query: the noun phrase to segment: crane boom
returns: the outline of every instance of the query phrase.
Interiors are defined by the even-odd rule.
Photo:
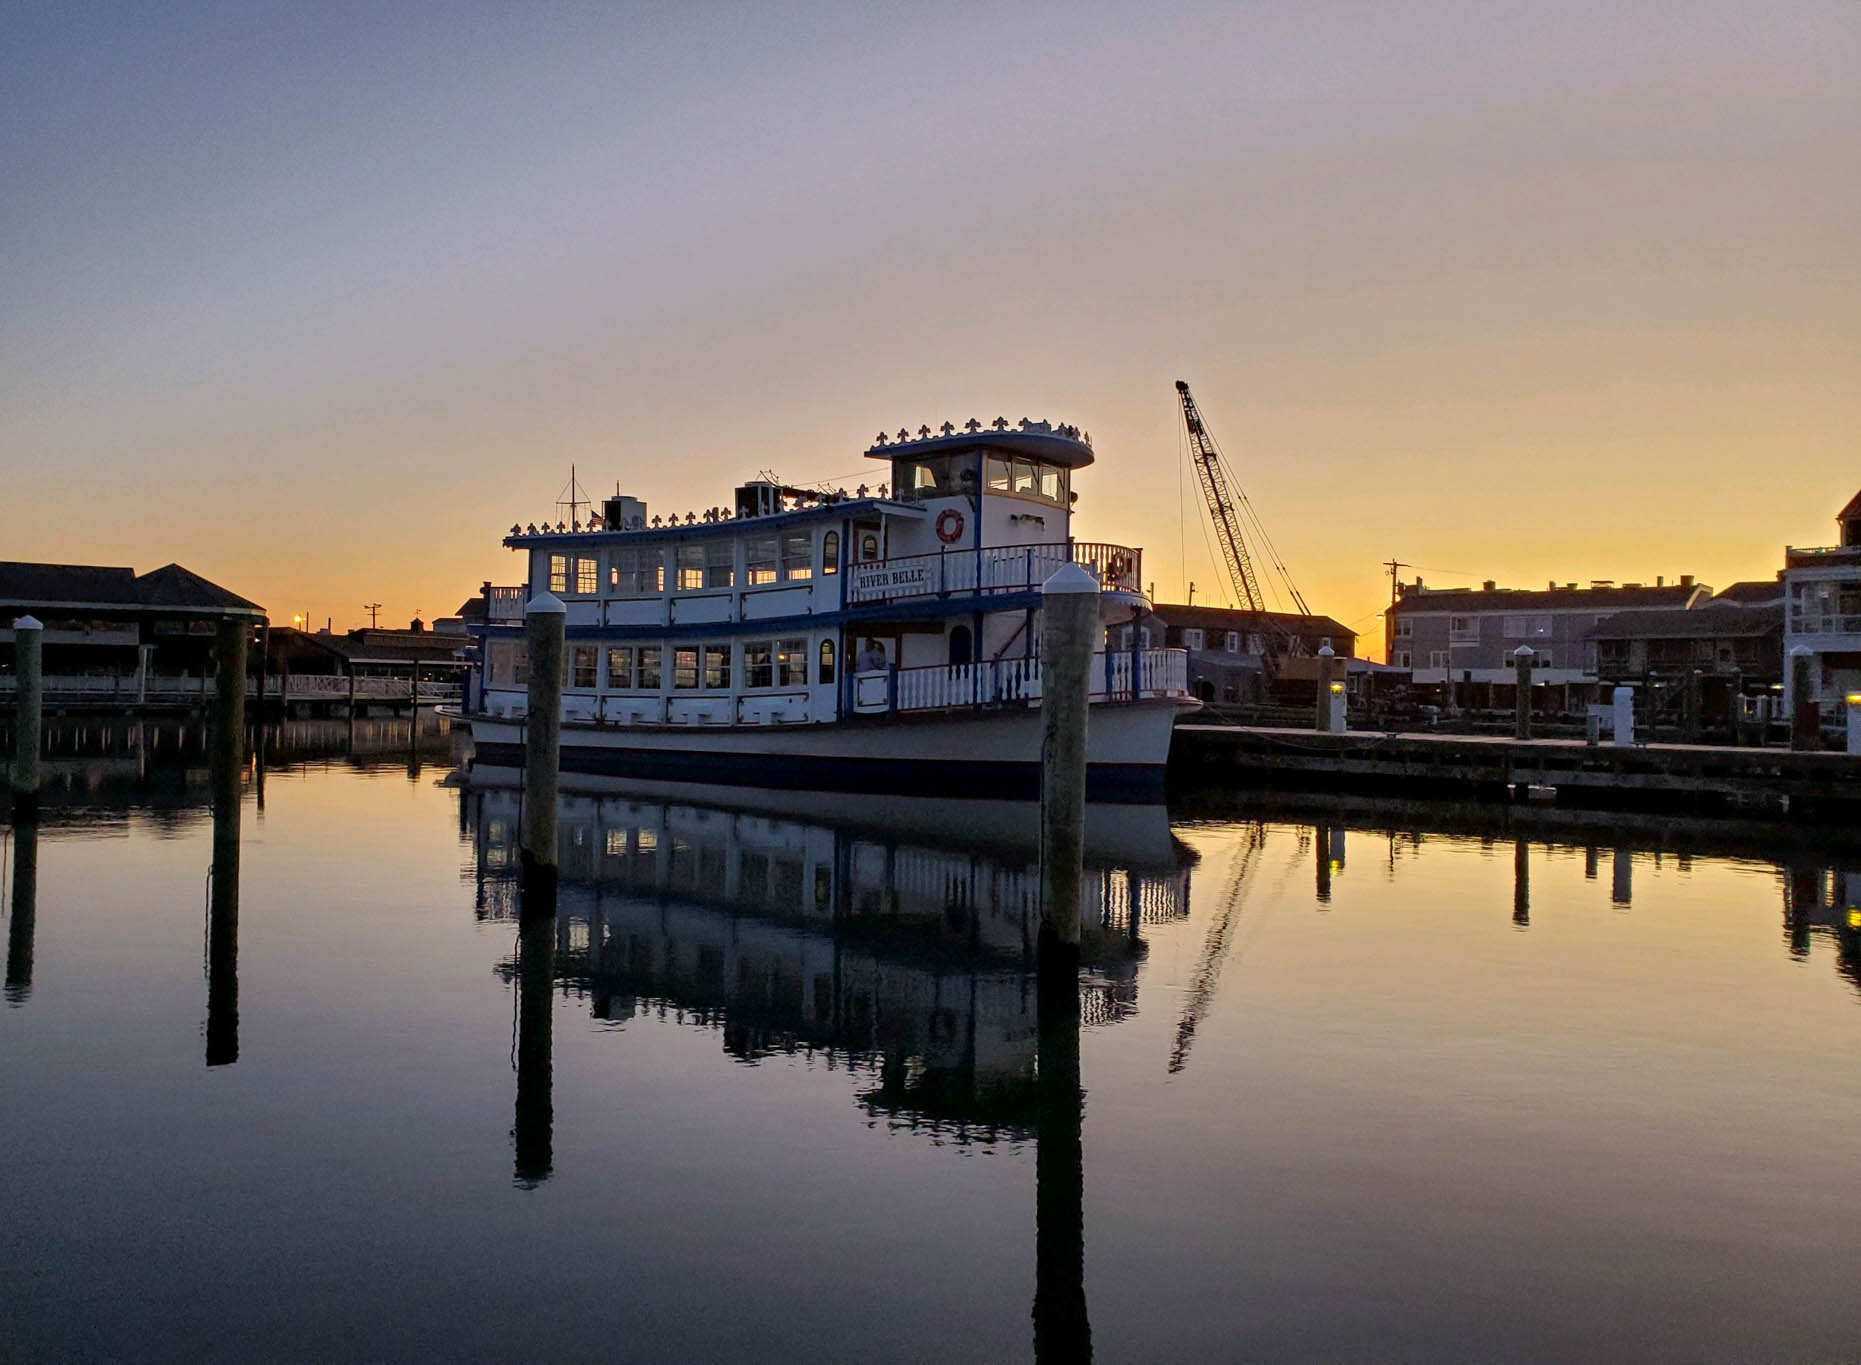
[[[1218,452],[1201,418],[1187,382],[1178,380],[1176,384],[1191,445],[1191,455],[1239,604],[1255,612],[1266,611],[1266,604],[1253,569],[1252,561],[1229,489],[1229,481]]]

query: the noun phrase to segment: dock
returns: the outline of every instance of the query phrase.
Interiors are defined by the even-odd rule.
[[[1684,744],[1612,745],[1565,739],[1520,740],[1493,736],[1390,732],[1325,733],[1308,729],[1187,724],[1176,727],[1170,761],[1171,787],[1335,792],[1409,798],[1446,798],[1507,803],[1540,802],[1572,807],[1834,822],[1861,820],[1861,759],[1842,753]]]

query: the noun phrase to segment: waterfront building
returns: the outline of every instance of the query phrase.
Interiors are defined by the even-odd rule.
[[[1820,703],[1824,720],[1836,719],[1843,697],[1861,692],[1861,495],[1859,491],[1837,515],[1839,543],[1821,548],[1786,547],[1782,579],[1786,608],[1783,653],[1786,662],[1799,647],[1810,651],[1810,697]],[[1783,691],[1786,714],[1792,713],[1795,698],[1788,684]]]
[[[1147,632],[1150,643],[1186,652],[1191,692],[1205,704],[1245,703],[1264,699],[1272,678],[1282,673],[1290,660],[1314,655],[1328,643],[1340,659],[1355,655],[1357,633],[1328,616],[1280,612],[1260,612],[1224,607],[1158,603],[1138,623],[1121,628],[1119,647],[1129,647],[1133,632]]]
[[[1039,772],[1041,668],[1037,617],[1043,584],[1064,565],[1083,567],[1098,587],[1102,620],[1115,628],[1144,610],[1140,549],[1073,539],[1074,478],[1095,460],[1089,438],[1075,427],[1000,419],[882,437],[865,453],[890,471],[876,491],[792,487],[764,478],[740,485],[731,506],[650,519],[643,501],[616,495],[590,520],[514,526],[504,543],[526,557],[523,585],[485,588],[482,670],[468,713],[483,764],[517,768],[528,695],[523,624],[525,602],[548,593],[566,606],[562,763],[565,784],[643,776],[761,786],[1033,796]],[[1174,715],[1191,706],[1184,654],[1161,647],[1107,647],[1101,638],[1093,665],[1087,782],[1094,799],[1160,798]]]
[[[29,614],[43,623],[43,664],[47,697],[132,705],[199,696],[213,670],[212,655],[218,621],[232,617],[260,626],[267,620],[264,608],[174,563],[139,575],[126,567],[0,561],[0,694],[10,702],[13,686],[13,620]]]
[[[1398,597],[1385,614],[1388,662],[1410,670],[1416,685],[1455,685],[1469,702],[1475,698],[1472,688],[1509,687],[1514,682],[1515,650],[1522,644],[1534,649],[1533,678],[1538,683],[1569,688],[1572,705],[1592,698],[1599,679],[1593,629],[1605,620],[1630,614],[1690,609],[1711,598],[1711,590],[1685,574],[1671,585],[1659,578],[1653,585],[1596,581],[1586,587],[1552,582],[1543,590],[1499,588],[1491,579],[1477,589],[1430,589],[1421,581],[1398,585]]]

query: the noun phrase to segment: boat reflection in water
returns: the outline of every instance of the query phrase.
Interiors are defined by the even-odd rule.
[[[1035,975],[1039,880],[1036,851],[1013,838],[965,839],[928,822],[910,834],[895,801],[885,829],[667,801],[563,796],[560,809],[558,910],[554,930],[552,979],[588,1002],[594,1018],[618,1021],[644,1010],[718,1032],[727,1054],[751,1063],[772,1054],[826,1052],[859,1078],[858,1102],[868,1113],[950,1142],[1022,1141],[1032,1136],[1038,1111]],[[1171,835],[1162,809],[1138,806],[1112,849],[1087,847],[1079,1002],[1085,1024],[1110,1024],[1135,1007],[1145,924],[1187,917],[1192,853]],[[469,789],[462,796],[473,837],[476,913],[485,919],[520,919],[517,792]],[[527,983],[525,963],[545,955],[526,935],[517,958],[499,970]]]

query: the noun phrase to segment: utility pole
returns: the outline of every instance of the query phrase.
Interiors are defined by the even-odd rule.
[[[378,612],[382,604],[378,602],[373,602],[368,604],[363,604],[363,609],[369,613],[371,630],[377,626]]]
[[[1390,602],[1393,607],[1398,601],[1399,572],[1401,568],[1414,566],[1392,558],[1392,560],[1384,562],[1384,567],[1388,568],[1391,581],[1391,597]]]

